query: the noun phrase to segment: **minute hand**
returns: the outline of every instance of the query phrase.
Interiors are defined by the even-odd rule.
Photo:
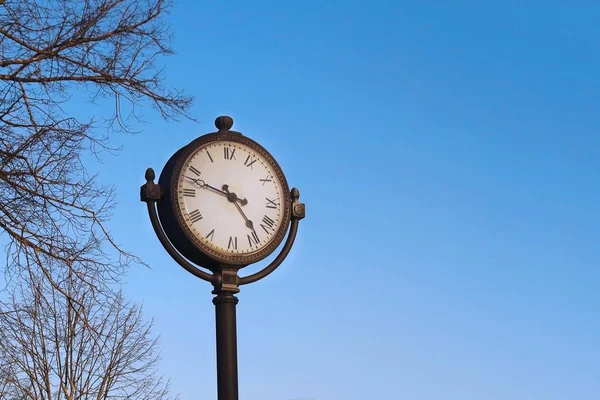
[[[191,180],[197,185],[200,187],[209,189],[213,191],[226,197],[229,197],[230,195],[229,193],[207,184],[206,182],[200,179],[197,179],[187,176],[186,177]],[[249,204],[248,203],[247,199],[243,198],[245,199],[236,198],[236,201],[240,203],[243,206],[247,204]]]

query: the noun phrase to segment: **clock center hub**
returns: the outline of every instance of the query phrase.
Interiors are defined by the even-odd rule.
[[[236,202],[238,198],[236,194],[231,192],[230,191],[227,195],[227,197],[228,201],[234,203]]]

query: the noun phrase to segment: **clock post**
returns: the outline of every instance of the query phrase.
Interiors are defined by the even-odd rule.
[[[236,309],[239,286],[258,281],[273,272],[285,259],[293,246],[301,219],[305,218],[305,205],[299,201],[300,194],[297,188],[289,189],[283,172],[271,154],[259,144],[237,132],[230,130],[234,122],[229,116],[221,116],[214,121],[218,131],[201,136],[175,152],[166,164],[157,183],[152,168],[148,168],[145,175],[146,182],[140,189],[141,201],[146,203],[151,224],[159,241],[170,256],[182,267],[193,275],[212,284],[214,297],[216,331],[217,387],[219,400],[238,400]],[[253,274],[241,277],[238,272],[244,267],[264,259],[275,251],[285,237],[285,242],[278,255],[264,268]]]
[[[238,383],[237,350],[236,307],[238,299],[233,295],[239,291],[237,282],[238,278],[236,270],[222,269],[220,282],[216,285],[212,293],[217,295],[212,299],[215,306],[216,338],[217,368],[217,386],[219,395],[219,399],[238,399]]]

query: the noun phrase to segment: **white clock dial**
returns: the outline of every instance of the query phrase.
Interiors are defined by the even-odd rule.
[[[197,240],[220,254],[229,255],[244,255],[258,252],[273,240],[284,222],[285,195],[283,191],[283,186],[273,168],[265,158],[247,145],[232,141],[216,141],[199,148],[184,162],[177,182],[177,199],[186,224]]]

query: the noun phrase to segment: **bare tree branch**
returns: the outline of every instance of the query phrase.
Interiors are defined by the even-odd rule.
[[[91,176],[83,161],[85,154],[111,149],[109,139],[114,131],[131,131],[131,121],[137,121],[136,108],[146,103],[151,104],[167,120],[186,117],[192,99],[178,91],[165,88],[159,58],[172,53],[168,45],[171,38],[163,17],[171,5],[167,0],[0,0],[0,235],[7,243],[8,263],[5,270],[12,277],[17,277],[33,268],[41,272],[56,289],[66,293],[59,278],[66,269],[95,291],[118,279],[128,264],[141,261],[118,246],[106,227],[114,202],[114,188],[99,185],[95,176]],[[112,101],[114,105],[103,126],[92,120],[80,120],[67,112],[72,93],[86,93],[92,101]],[[123,117],[125,107],[134,111],[128,118]]]
[[[143,400],[167,400],[169,396],[169,382],[164,380],[157,372],[158,354],[156,348],[158,340],[151,335],[152,323],[143,321],[141,308],[126,302],[119,291],[112,297],[92,292],[89,286],[72,276],[67,276],[62,286],[69,292],[66,297],[55,289],[45,278],[31,274],[28,279],[16,285],[11,300],[0,305],[0,400],[20,399],[25,400],[109,400],[116,399]]]

